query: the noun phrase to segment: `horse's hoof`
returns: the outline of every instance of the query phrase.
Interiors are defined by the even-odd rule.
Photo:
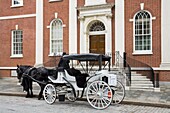
[[[28,95],[24,97],[28,98],[31,96]]]

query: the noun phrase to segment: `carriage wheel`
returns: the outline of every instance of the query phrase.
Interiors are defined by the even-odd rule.
[[[110,87],[106,82],[102,81],[95,81],[93,82],[88,86],[87,91],[87,99],[91,106],[97,109],[104,109],[106,108],[111,104],[112,100],[112,91]]]
[[[122,102],[125,96],[125,89],[123,84],[119,81],[117,81],[117,85],[115,86],[110,86],[112,90],[113,96],[113,103],[114,103],[118,104]]]
[[[53,87],[55,86],[51,84],[47,84],[44,89],[43,94],[45,101],[49,104],[53,104],[55,101],[57,96],[55,87]]]
[[[70,91],[69,89],[66,95],[67,99],[72,102],[76,101],[76,100],[79,95],[79,91],[77,91],[76,96],[75,98],[74,93],[74,92],[70,87]]]

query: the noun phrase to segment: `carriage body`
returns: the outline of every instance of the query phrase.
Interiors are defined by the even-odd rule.
[[[62,57],[64,58],[62,59],[71,61],[71,65],[70,63],[71,68],[69,69],[61,69],[63,70],[58,72],[58,76],[55,80],[54,78],[50,76],[48,77],[50,82],[46,85],[44,90],[43,93],[45,100],[48,104],[50,104],[54,103],[57,96],[61,97],[65,96],[71,101],[75,101],[79,96],[79,92],[81,92],[81,98],[86,97],[91,106],[97,109],[104,109],[108,107],[111,103],[115,92],[113,90],[110,86],[115,87],[117,86],[117,75],[113,74],[110,73],[110,61],[111,57],[103,55],[97,54],[77,54],[75,55],[66,55]],[[73,61],[75,64],[75,61],[81,65],[82,66],[82,70],[81,71],[74,68]],[[99,68],[94,73],[90,73],[91,70],[92,72],[92,67],[89,68],[89,65],[96,66]],[[107,64],[109,66],[106,68]],[[73,73],[76,71],[78,73]],[[93,64],[91,63],[94,62]]]

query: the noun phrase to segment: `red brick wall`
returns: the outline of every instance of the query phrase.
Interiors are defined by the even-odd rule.
[[[161,62],[161,0],[125,0],[125,50],[128,56],[132,57],[133,58],[148,64],[151,66],[155,67],[159,67],[159,66]],[[154,18],[155,16],[156,18],[156,20],[153,20],[152,27],[152,44],[153,54],[151,55],[132,55],[133,51],[133,22],[130,22],[129,19],[133,19],[133,17],[139,10],[140,12],[140,3],[144,3],[144,10],[148,10]]]
[[[25,64],[34,65],[35,61],[35,18],[26,18],[22,19],[18,19],[6,20],[1,20],[0,23],[1,28],[0,33],[0,43],[1,41],[0,48],[1,52],[0,53],[0,67],[13,67],[17,65],[18,64]],[[23,30],[23,57],[21,58],[10,58],[11,54],[11,39],[12,41],[11,35],[11,31],[14,30],[15,30],[15,25],[18,25],[18,29],[21,30]]]
[[[51,2],[51,4],[48,0],[44,0],[44,62],[48,61],[51,58],[48,56],[50,53],[50,29],[46,27],[49,26],[51,21],[54,19],[55,19],[55,13],[58,13],[58,17],[57,18],[61,19],[64,25],[65,23],[66,27],[63,28],[63,51],[67,52],[68,54],[69,50],[69,2],[68,0],[64,0],[60,2]]]
[[[160,71],[159,74],[159,80],[162,81],[170,81],[170,71]]]
[[[21,7],[11,7],[12,5],[12,0],[1,0],[0,3],[0,8],[1,6],[0,11],[0,16],[7,16],[16,15],[31,14],[35,14],[36,12],[36,7],[35,9],[36,4],[36,0],[23,0],[23,4],[25,4]]]
[[[3,77],[10,77],[11,73],[10,70],[0,70],[0,78]]]

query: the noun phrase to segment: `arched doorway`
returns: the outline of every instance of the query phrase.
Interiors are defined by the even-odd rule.
[[[105,54],[105,25],[100,21],[96,21],[92,22],[89,26],[89,52],[92,53]]]

